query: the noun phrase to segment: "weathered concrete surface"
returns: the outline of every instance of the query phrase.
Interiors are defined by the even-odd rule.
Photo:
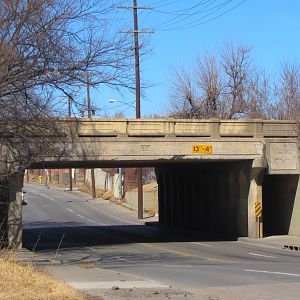
[[[8,246],[11,248],[22,248],[22,201],[21,194],[23,185],[23,181],[24,173],[19,173],[9,177],[8,178],[9,195],[8,212],[8,222],[7,226],[8,234],[7,232],[8,240]]]
[[[62,149],[60,156],[48,157],[41,157],[42,163],[34,163],[32,167],[49,166],[58,167],[71,166],[76,167],[91,166],[95,167],[128,165],[132,166],[141,165],[156,165],[180,160],[184,161],[203,160],[253,160],[259,158],[266,158],[268,163],[267,167],[270,174],[299,174],[299,168],[298,133],[296,124],[289,121],[266,121],[258,120],[246,121],[220,120],[216,119],[208,120],[151,119],[130,120],[126,119],[65,119],[58,123],[65,135],[63,143],[59,144]],[[211,147],[211,153],[196,153],[192,147],[196,145],[207,145]]]
[[[296,235],[300,236],[300,178],[298,175],[298,179],[295,188],[295,198],[293,207],[292,212],[291,221],[288,234],[291,235]]]
[[[110,190],[113,194],[115,198],[120,199],[123,197],[122,181],[123,179],[121,174],[115,174],[113,175],[100,169],[94,169],[95,181],[95,185],[96,189]],[[85,176],[85,184],[89,186],[91,186],[92,179],[91,178],[91,170],[87,168]]]
[[[258,159],[253,161],[251,168],[250,175],[250,187],[248,197],[248,237],[253,238],[258,238],[260,234],[263,237],[263,229],[259,223],[256,217],[255,212],[255,203],[259,203],[263,206],[262,189],[264,174],[266,171],[266,165],[265,161],[261,159]],[[257,231],[260,230],[260,233]]]
[[[158,210],[158,186],[156,182],[154,182],[143,186],[143,203],[144,211],[146,211],[154,215]],[[131,209],[136,210],[138,209],[138,200],[137,189],[133,189],[135,190],[128,191],[125,193],[124,204],[127,207]]]

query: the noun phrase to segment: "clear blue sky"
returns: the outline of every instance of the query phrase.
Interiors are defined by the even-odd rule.
[[[165,112],[169,102],[170,83],[172,79],[171,69],[179,65],[185,65],[190,66],[196,54],[214,51],[219,48],[227,42],[237,43],[241,42],[245,43],[253,48],[252,53],[256,65],[261,67],[273,74],[279,69],[280,63],[289,60],[295,60],[300,64],[300,20],[299,16],[300,8],[300,1],[294,0],[233,0],[229,1],[219,0],[197,0],[138,0],[138,6],[152,7],[152,10],[139,10],[139,29],[153,29],[154,33],[150,37],[147,56],[141,59],[141,74],[142,82],[150,82],[154,85],[144,91],[145,95],[141,103],[141,110],[142,116]],[[128,94],[120,95],[109,89],[96,89],[92,93],[97,106],[105,108],[106,113],[112,115],[118,111],[124,111],[127,117],[135,117],[134,107],[121,106],[121,102],[134,102],[135,98],[134,94]],[[132,26],[132,12],[124,10],[120,14],[125,22],[121,26]],[[120,104],[111,104],[107,101],[112,98],[118,100]],[[132,6],[132,1],[123,1],[125,5]]]

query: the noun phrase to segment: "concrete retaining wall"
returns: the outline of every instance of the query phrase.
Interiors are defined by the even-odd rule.
[[[109,190],[113,192],[115,198],[119,199],[122,198],[122,178],[121,174],[118,174],[112,175],[107,172],[106,172],[101,169],[94,169],[95,177],[95,185],[96,189],[98,189]],[[91,170],[87,168],[86,172],[86,176],[85,183],[87,186],[91,186]]]
[[[155,214],[158,210],[158,190],[156,189],[152,191],[144,191],[143,194],[144,211]],[[129,191],[125,193],[125,197],[124,202],[125,206],[129,207],[130,209],[137,210],[137,203],[138,199],[137,192],[136,190],[132,191]]]

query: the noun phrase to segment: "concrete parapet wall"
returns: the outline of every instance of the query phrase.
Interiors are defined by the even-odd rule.
[[[298,137],[298,128],[296,123],[292,121],[256,120],[229,120],[211,119],[207,120],[199,119],[195,120],[177,119],[166,119],[141,119],[137,120],[133,119],[79,119],[73,120],[78,128],[78,136],[116,136],[120,135],[137,136],[179,136],[220,137],[224,136],[243,137]],[[68,123],[73,122],[68,119]]]

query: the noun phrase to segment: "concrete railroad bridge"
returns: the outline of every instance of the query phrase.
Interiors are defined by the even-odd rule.
[[[288,121],[238,120],[221,120],[141,119],[137,120],[117,119],[62,119],[58,123],[66,134],[65,142],[66,154],[58,157],[39,157],[40,162],[32,164],[32,168],[51,167],[55,168],[64,167],[120,167],[155,166],[159,189],[159,220],[162,224],[181,228],[197,230],[210,235],[222,235],[234,238],[241,236],[258,238],[263,229],[265,235],[285,234],[300,235],[300,202],[298,128],[296,123]],[[20,195],[23,179],[23,175],[13,175],[9,181],[9,192],[2,194],[0,209],[1,223],[5,225],[2,230],[10,246],[20,246],[22,238],[22,209]],[[263,207],[263,221],[260,225],[256,217],[255,206],[259,202]]]

